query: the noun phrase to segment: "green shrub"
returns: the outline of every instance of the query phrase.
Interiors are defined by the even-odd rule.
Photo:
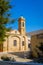
[[[5,56],[3,56],[0,58],[4,61],[16,61],[14,58]]]
[[[5,61],[10,61],[10,58],[6,56],[2,56],[1,59]]]

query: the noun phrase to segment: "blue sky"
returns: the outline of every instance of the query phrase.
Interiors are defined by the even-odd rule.
[[[11,19],[12,18],[16,19],[15,23],[11,26],[14,27],[11,29],[18,29],[18,24],[17,19],[21,16],[23,16],[26,20],[26,32],[31,32],[37,30],[43,29],[43,0],[12,0],[11,3],[12,6],[13,4],[13,7],[10,11],[11,15]]]

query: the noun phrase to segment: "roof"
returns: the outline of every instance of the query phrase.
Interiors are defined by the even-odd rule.
[[[25,21],[25,18],[22,16],[21,15],[18,19],[18,21],[22,19],[23,20]]]
[[[39,30],[27,33],[27,35],[31,35],[32,37],[32,35],[43,34],[43,29],[41,30]]]
[[[21,33],[17,30],[12,30],[6,33],[10,34],[19,34]]]

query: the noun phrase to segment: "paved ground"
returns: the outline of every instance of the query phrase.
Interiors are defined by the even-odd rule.
[[[16,61],[17,62],[29,62],[34,60],[24,58],[18,57],[20,56],[9,54],[5,53],[1,54],[3,53],[0,53],[0,57],[1,58],[1,56],[6,56],[14,58]],[[0,60],[1,60],[1,59],[0,59]]]
[[[0,53],[0,59],[2,55],[3,56],[7,56],[6,55],[10,57],[13,57],[16,61],[17,62],[5,61],[1,61],[1,58],[0,61],[0,65],[43,65],[43,64],[36,63],[32,62],[30,62],[34,60],[22,58],[15,55],[4,53]]]
[[[0,61],[0,65],[43,65],[43,64],[39,63],[31,63],[27,62],[29,63],[23,62],[12,62],[4,61]]]

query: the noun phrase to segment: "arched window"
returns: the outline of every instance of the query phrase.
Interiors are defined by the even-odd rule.
[[[17,40],[14,40],[14,46],[17,46]]]
[[[21,24],[24,28],[24,22],[23,22]]]
[[[23,23],[23,28],[24,26],[24,21]]]
[[[24,46],[24,41],[22,41],[22,46]]]

